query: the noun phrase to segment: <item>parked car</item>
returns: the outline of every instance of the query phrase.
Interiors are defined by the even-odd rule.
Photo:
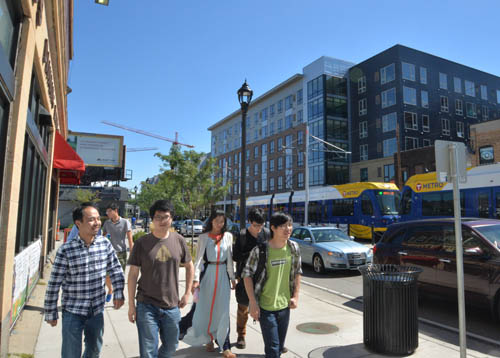
[[[184,222],[183,220],[176,220],[178,221],[174,221],[172,225],[176,232],[181,233],[181,228]]]
[[[185,220],[182,225],[181,228],[181,234],[184,235],[193,235],[193,231],[194,231],[194,235],[198,235],[202,233],[203,231],[203,225],[202,221],[198,220]]]
[[[337,270],[356,269],[360,266],[372,262],[372,253],[370,248],[355,241],[341,230],[335,227],[307,227],[298,227],[292,231],[291,239],[299,245],[301,254],[302,262],[307,264],[311,264],[316,273],[322,273],[326,270]]]
[[[381,239],[374,248],[374,262],[382,264],[392,264],[416,266],[423,270],[418,278],[419,286],[425,291],[453,300],[457,300],[457,277],[456,254],[454,222],[453,218],[443,218],[403,222],[391,225]],[[462,223],[463,257],[464,267],[464,287],[466,304],[489,307],[496,318],[500,319],[500,220],[463,218]]]

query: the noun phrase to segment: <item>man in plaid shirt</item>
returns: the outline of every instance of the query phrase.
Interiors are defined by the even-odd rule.
[[[106,273],[110,276],[114,290],[114,308],[118,310],[124,303],[124,275],[122,269],[112,245],[105,237],[97,235],[101,225],[99,211],[91,204],[85,204],[73,211],[73,219],[79,230],[79,236],[73,240],[67,242],[60,247],[56,255],[46,292],[44,307],[45,311],[45,320],[53,327],[57,325],[58,316],[57,305],[60,289],[62,285],[62,346],[61,357],[66,358],[80,358],[82,351],[82,332],[85,336],[85,346],[84,357],[89,358],[99,357],[103,341],[102,337],[104,328],[103,312],[105,303],[105,283]]]

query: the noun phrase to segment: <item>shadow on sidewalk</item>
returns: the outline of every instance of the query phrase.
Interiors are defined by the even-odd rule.
[[[308,355],[309,358],[332,358],[343,357],[347,358],[362,357],[373,353],[366,349],[363,343],[354,344],[343,346],[328,346],[317,348],[310,352]]]
[[[196,346],[192,346],[194,347],[190,347],[182,349],[178,349],[174,355],[174,357],[183,358],[189,358],[210,357],[221,357],[221,353],[217,352],[209,353],[202,347]],[[243,354],[232,351],[236,353],[238,358],[253,358],[262,357],[262,354]]]

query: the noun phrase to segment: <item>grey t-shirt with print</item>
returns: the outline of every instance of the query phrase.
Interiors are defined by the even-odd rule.
[[[103,231],[107,234],[110,234],[110,241],[116,252],[122,252],[126,251],[126,242],[127,232],[131,230],[131,225],[129,221],[125,219],[120,217],[120,219],[115,223],[110,219],[106,220],[103,227]]]

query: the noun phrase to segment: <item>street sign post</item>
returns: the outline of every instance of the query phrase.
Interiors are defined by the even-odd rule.
[[[436,173],[438,182],[451,182],[453,186],[454,219],[455,229],[456,252],[457,272],[457,289],[459,313],[459,327],[460,357],[466,358],[466,333],[465,310],[464,285],[463,250],[462,240],[460,199],[459,182],[465,183],[467,179],[465,145],[459,142],[436,140],[435,145]]]

